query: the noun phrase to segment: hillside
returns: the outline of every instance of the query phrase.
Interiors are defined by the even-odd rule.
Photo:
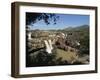
[[[73,27],[63,28],[65,29],[53,30],[31,30],[32,36],[31,34],[32,39],[30,40],[27,39],[27,42],[28,40],[26,47],[27,45],[27,52],[26,50],[27,54],[26,52],[27,58],[27,65],[25,65],[29,67],[34,66],[45,66],[52,65],[50,66],[57,65],[66,65],[64,64],[68,65],[71,64],[69,65],[82,64],[89,63],[89,26],[87,25],[83,25],[81,26]],[[54,39],[53,45],[53,49],[51,54],[48,54],[46,51],[46,43],[45,45],[44,40],[49,40],[53,41]],[[68,36],[65,36],[63,39],[62,36],[63,36],[62,33],[63,33]],[[79,42],[80,43],[79,47],[76,42]],[[60,36],[59,38],[56,36]],[[58,44],[56,43],[59,42]]]
[[[85,30],[89,30],[89,26],[87,25],[80,25],[82,26],[70,27],[64,29],[62,30],[69,31],[78,31]]]

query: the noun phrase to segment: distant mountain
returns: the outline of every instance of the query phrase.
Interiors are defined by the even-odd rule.
[[[83,26],[79,26],[75,28],[73,29],[75,30],[88,30],[89,29],[89,25],[81,25]]]
[[[68,31],[73,29],[73,27],[66,27],[68,28],[64,28],[63,30],[67,30]]]
[[[62,30],[66,31],[76,31],[85,30],[89,30],[89,25],[81,25],[83,26],[71,27],[69,27]]]

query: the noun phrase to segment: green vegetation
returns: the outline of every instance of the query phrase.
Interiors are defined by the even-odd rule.
[[[80,64],[89,63],[89,27],[88,25],[85,25],[77,27],[74,28],[70,27],[65,29],[59,30],[49,30],[47,31],[52,33],[54,32],[58,33],[61,32],[68,35],[67,36],[65,39],[68,43],[69,42],[69,44],[67,44],[67,46],[73,49],[75,49],[74,51],[72,50],[64,51],[66,50],[56,47],[53,49],[51,54],[49,54],[45,51],[45,47],[42,47],[38,49],[32,49],[33,47],[28,45],[29,42],[26,40],[27,41],[26,52],[26,65],[27,67],[42,66],[48,66],[63,65],[69,65]],[[77,46],[75,42],[76,42],[76,41],[80,43],[80,46]],[[40,40],[37,34],[35,32],[36,38],[37,36],[39,40]],[[32,36],[34,38],[35,38],[33,34]],[[41,35],[44,36],[44,35],[45,34]],[[39,36],[41,36],[40,34]],[[56,46],[55,44],[54,46]]]

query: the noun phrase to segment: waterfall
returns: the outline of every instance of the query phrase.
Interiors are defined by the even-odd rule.
[[[80,45],[80,43],[76,41],[76,43],[79,47]]]
[[[51,40],[46,41],[48,40],[44,40],[46,47],[46,52],[50,53],[48,54],[52,53],[52,49],[53,49]]]
[[[30,33],[32,32],[28,33],[28,40],[31,40],[32,39],[31,36],[32,33]]]
[[[51,48],[51,51],[53,49],[51,40],[48,40],[50,48]]]

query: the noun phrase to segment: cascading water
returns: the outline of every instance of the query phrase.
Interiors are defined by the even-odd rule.
[[[50,48],[51,48],[51,51],[53,49],[51,40],[48,40]]]
[[[32,33],[30,33],[32,32],[28,33],[28,40],[31,40],[32,39],[31,36]]]
[[[46,41],[48,40],[44,40],[44,42],[46,46],[46,52],[50,53],[48,54],[52,53],[52,49],[53,49],[51,40]]]

